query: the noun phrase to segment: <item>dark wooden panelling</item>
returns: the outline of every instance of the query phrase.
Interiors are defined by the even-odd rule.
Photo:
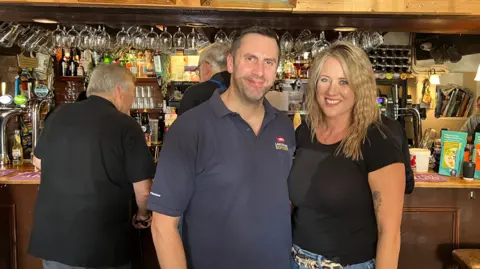
[[[8,256],[10,260],[13,259],[12,251],[16,252],[16,257],[12,264],[16,264],[16,267],[8,267],[6,268],[31,269],[42,269],[43,267],[40,259],[31,256],[27,253],[29,240],[32,227],[33,217],[33,212],[38,190],[38,185],[34,184],[30,185],[31,184],[18,184],[13,185],[0,185],[0,219],[0,228],[7,223],[13,223],[15,228],[13,234],[7,235],[11,238],[16,239],[16,247],[7,252],[0,251],[0,261],[6,260]],[[2,207],[5,208],[15,208],[14,214],[3,214]],[[0,235],[0,244],[4,244],[3,239],[4,232],[2,231]]]
[[[222,28],[241,28],[255,24],[267,26],[276,29],[294,29],[329,30],[339,26],[354,26],[363,30],[375,30],[383,32],[393,31],[427,33],[456,33],[469,34],[480,33],[480,16],[435,15],[347,14],[293,14],[289,12],[230,11],[222,11],[178,8],[140,8],[86,7],[50,6],[31,3],[27,5],[11,4],[0,4],[0,16],[1,20],[30,22],[35,18],[47,18],[55,20],[61,23],[120,24],[128,26],[133,25],[152,25],[156,24],[171,25],[184,25],[188,22],[199,22],[206,23],[212,26]]]
[[[416,188],[413,194],[405,196],[405,206],[402,224],[402,244],[399,269],[435,269],[456,268],[452,263],[451,250],[458,248],[480,248],[480,215],[475,212],[480,212],[480,201],[476,199],[480,193],[479,189],[423,188]]]
[[[17,251],[16,240],[15,209],[15,205],[11,204],[0,204],[0,253],[3,253],[0,256],[0,268],[11,269],[17,269]]]
[[[451,263],[450,254],[452,250],[458,248],[459,242],[459,226],[460,220],[458,208],[444,208],[429,207],[425,208],[404,208],[402,227],[402,241],[399,268],[441,268],[445,265],[449,266]]]
[[[447,269],[457,268],[452,264],[451,251],[457,248],[480,248],[480,206],[480,201],[475,198],[480,196],[480,190],[471,189],[447,189],[417,188],[412,195],[406,195],[402,226],[402,242],[399,266],[400,269]],[[17,269],[38,269],[42,268],[40,259],[35,258],[27,254],[28,245],[32,224],[34,206],[39,185],[2,185],[0,190],[0,267],[11,269],[14,259],[12,246],[14,241],[14,236],[17,236]],[[145,269],[159,269],[158,262],[149,228],[140,232],[136,231],[134,235],[135,241],[132,265],[134,269],[141,269],[141,259]]]

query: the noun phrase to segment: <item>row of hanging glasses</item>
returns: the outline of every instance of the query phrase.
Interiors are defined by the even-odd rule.
[[[56,55],[56,48],[77,48],[81,50],[87,50],[95,51],[99,53],[110,52],[120,55],[126,53],[131,49],[160,51],[166,53],[173,53],[177,50],[191,49],[192,50],[199,50],[206,47],[211,44],[209,40],[201,28],[192,28],[190,33],[185,35],[179,26],[173,36],[168,32],[166,26],[158,33],[159,28],[151,26],[150,31],[138,26],[124,27],[113,37],[106,31],[104,26],[93,27],[85,25],[82,30],[74,28],[75,26],[68,27],[58,25],[54,31],[50,31],[34,25],[22,25],[18,23],[10,22],[2,22],[0,25],[0,46],[8,48],[17,45],[25,51],[37,52],[49,55]],[[220,43],[230,43],[235,37],[237,32],[233,31],[228,37],[224,31],[220,30],[216,34],[214,40]]]
[[[318,37],[312,34],[311,30],[305,29],[300,33],[296,39],[287,31],[280,37],[280,48],[282,56],[279,67],[277,70],[277,75],[279,79],[308,78],[309,76],[309,70],[312,60],[322,51],[328,48],[332,44],[326,40],[324,31],[322,31]],[[345,37],[342,36],[342,32],[338,32],[338,38],[334,41],[345,41],[361,48],[367,52],[375,49],[383,44],[383,36],[377,32],[361,32],[355,31],[350,33]]]
[[[52,41],[52,32],[39,27],[30,25],[24,26],[20,24],[11,22],[2,22],[0,25],[0,47],[10,48],[15,44],[22,49],[22,51],[41,53],[47,55],[55,55],[54,47]]]
[[[310,30],[304,29],[295,40],[289,32],[285,32],[280,39],[280,45],[282,54],[287,55],[291,53],[302,54],[309,51],[314,57],[323,50],[329,47],[331,43],[326,40],[324,30],[320,33],[319,38],[313,35]],[[383,44],[383,36],[377,32],[361,32],[355,31],[350,33],[345,37],[342,36],[342,32],[340,32],[336,41],[344,41],[349,42],[354,45],[358,46],[368,52],[372,49],[374,49]]]
[[[171,52],[177,50],[199,50],[211,44],[209,40],[201,28],[192,28],[190,33],[185,35],[180,27],[177,27],[177,31],[172,36],[167,30],[167,26],[163,27],[162,33],[157,33],[157,27],[151,27],[150,32],[139,26],[132,26],[127,29],[124,26],[113,38],[105,31],[105,27],[99,26],[95,29],[90,26],[85,26],[83,30],[79,32],[75,30],[74,25],[68,32],[64,26],[62,30],[59,24],[52,35],[54,47],[67,48],[76,47],[82,50],[88,49],[94,51],[101,52],[117,52],[126,53],[129,49],[144,50],[149,50],[165,52]],[[236,31],[234,31],[227,37],[226,33],[219,29],[215,36],[215,42],[224,43],[231,42],[236,35]]]
[[[67,27],[58,25],[54,31],[49,31],[33,25],[23,26],[17,23],[9,22],[3,22],[0,26],[0,46],[9,47],[16,44],[24,50],[29,51],[41,52],[45,54],[55,55],[55,48],[77,48],[81,50],[91,50],[99,53],[110,52],[114,55],[120,56],[126,53],[131,49],[160,51],[166,53],[173,53],[177,50],[199,50],[211,44],[201,28],[192,28],[190,33],[185,35],[179,26],[173,35],[167,31],[167,27],[151,27],[149,31],[139,26],[122,27],[112,38],[103,25],[95,27],[85,25],[82,30],[77,30],[75,26]],[[280,38],[281,53],[287,58],[293,59],[299,56],[305,56],[307,52],[312,58],[331,44],[325,37],[325,33],[321,32],[319,36],[314,36],[310,30],[304,29],[296,39],[287,31]],[[344,38],[340,31],[337,40],[344,40],[358,46],[367,51],[377,48],[384,42],[381,34],[377,32],[363,32],[355,31],[350,33]],[[230,43],[239,35],[235,29],[228,36],[222,29],[215,34],[214,42],[221,43]]]

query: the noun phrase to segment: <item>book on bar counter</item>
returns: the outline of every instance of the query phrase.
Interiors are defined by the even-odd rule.
[[[450,176],[455,177],[460,176],[461,172],[464,155],[464,150],[466,146],[467,140],[467,133],[463,132],[447,131],[443,131],[441,137],[441,154],[439,168],[439,175]]]
[[[475,164],[475,168],[474,177],[476,179],[480,179],[480,133],[475,133],[474,142],[474,147],[472,151],[472,162],[476,163]]]

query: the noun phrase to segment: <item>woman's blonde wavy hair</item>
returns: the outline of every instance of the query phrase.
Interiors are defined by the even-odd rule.
[[[350,88],[353,90],[355,98],[352,114],[352,123],[348,130],[348,134],[342,140],[335,154],[337,155],[341,153],[346,157],[355,160],[362,160],[363,156],[361,150],[362,145],[366,138],[368,129],[370,125],[375,124],[380,120],[379,111],[376,101],[377,93],[375,80],[371,64],[367,55],[363,50],[349,43],[343,42],[336,42],[327,49],[319,53],[315,58],[311,71],[312,76],[309,81],[309,86],[306,95],[306,106],[307,114],[306,118],[311,130],[312,140],[316,139],[315,130],[319,127],[324,127],[325,123],[325,115],[319,105],[317,98],[316,89],[322,68],[327,58],[333,58],[339,61],[341,64]]]

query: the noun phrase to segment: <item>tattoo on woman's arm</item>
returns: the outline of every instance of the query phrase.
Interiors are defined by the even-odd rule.
[[[382,200],[381,195],[379,191],[373,191],[372,193],[372,197],[374,205],[374,208],[375,214],[378,214],[380,206],[381,206]]]

